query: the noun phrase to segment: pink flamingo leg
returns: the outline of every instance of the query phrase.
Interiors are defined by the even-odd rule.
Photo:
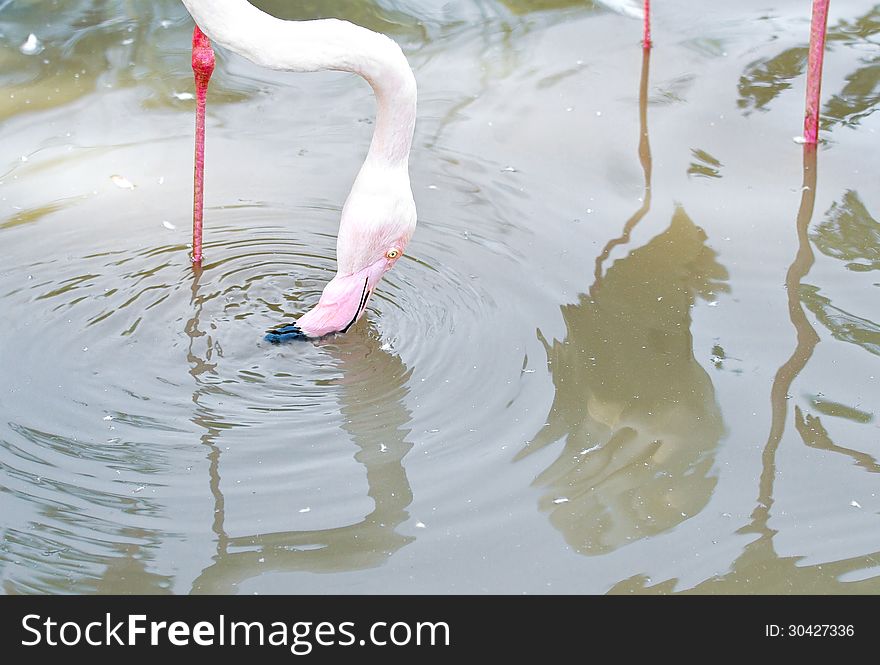
[[[650,19],[650,0],[644,0],[644,17],[643,40],[642,44],[644,49],[650,49],[652,45]]]
[[[813,0],[811,30],[808,63],[806,106],[804,125],[804,141],[808,144],[816,144],[818,139],[820,100],[821,81],[828,14],[829,0]]]
[[[193,33],[192,48],[192,67],[194,72],[197,104],[196,118],[194,174],[193,231],[192,260],[195,265],[200,266],[202,259],[202,239],[203,205],[205,126],[206,99],[209,81],[215,67],[215,57],[209,40],[196,25]]]

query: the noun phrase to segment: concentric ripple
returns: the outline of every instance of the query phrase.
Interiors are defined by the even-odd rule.
[[[460,373],[461,341],[474,334],[494,303],[473,278],[443,260],[443,227],[426,230],[419,257],[407,257],[383,280],[362,320],[345,335],[280,345],[269,344],[262,336],[268,328],[294,320],[315,303],[335,270],[335,226],[339,211],[330,207],[281,212],[258,204],[212,209],[204,266],[197,270],[190,266],[183,228],[158,237],[135,219],[130,235],[104,234],[100,242],[120,248],[96,248],[86,236],[67,235],[63,256],[39,258],[2,272],[3,306],[17,313],[0,359],[12,379],[4,399],[4,413],[21,414],[4,427],[0,460],[9,483],[5,500],[16,502],[15,514],[31,518],[11,527],[4,558],[13,564],[47,569],[46,578],[10,587],[18,591],[59,589],[58,570],[68,569],[72,588],[98,587],[108,560],[130,551],[140,561],[151,548],[208,547],[223,541],[226,556],[252,549],[270,534],[286,534],[281,542],[307,554],[281,558],[308,567],[336,566],[337,555],[314,558],[329,542],[358,551],[367,524],[385,524],[373,538],[405,545],[395,531],[412,496],[401,462],[413,444],[413,409],[423,406],[430,420],[445,411],[442,402],[409,403],[414,368],[442,387]],[[174,575],[163,555],[158,576],[140,575],[152,591],[170,588]],[[225,573],[216,581],[211,574],[199,578],[198,589],[229,589]],[[388,483],[377,483],[374,462],[398,468]],[[310,221],[293,233],[287,220],[299,216]],[[84,574],[73,569],[90,556],[95,564]],[[266,504],[288,507],[267,516]],[[351,440],[362,450],[352,457]]]

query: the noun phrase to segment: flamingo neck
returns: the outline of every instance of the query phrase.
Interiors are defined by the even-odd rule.
[[[372,86],[377,102],[377,116],[367,161],[386,166],[407,168],[416,117],[416,82],[408,62],[397,44],[388,37],[341,20],[286,21],[274,17],[258,9],[245,0],[181,0],[197,24],[211,40],[261,66],[278,70],[305,72],[328,70],[346,71],[358,74]]]

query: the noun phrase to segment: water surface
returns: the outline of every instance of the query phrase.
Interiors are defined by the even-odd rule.
[[[0,583],[5,593],[880,593],[880,428],[877,381],[880,370],[880,205],[877,107],[880,99],[880,5],[861,0],[832,2],[820,145],[814,152],[791,141],[801,130],[809,10],[803,1],[711,3],[697,12],[684,0],[655,3],[655,49],[645,58],[639,46],[640,22],[588,2],[558,0],[259,2],[263,9],[292,20],[334,15],[385,32],[401,43],[416,73],[421,99],[411,169],[420,226],[404,257],[383,282],[363,319],[343,337],[273,347],[261,333],[313,306],[332,273],[339,211],[369,143],[374,106],[369,87],[353,75],[272,73],[221,51],[211,89],[208,122],[205,266],[196,272],[189,263],[193,114],[188,15],[178,2],[0,2],[0,499]],[[32,32],[40,44],[22,50]]]

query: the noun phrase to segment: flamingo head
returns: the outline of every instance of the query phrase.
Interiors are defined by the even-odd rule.
[[[393,267],[403,254],[412,232],[411,228],[402,231],[400,226],[390,224],[374,229],[366,229],[342,225],[337,243],[338,272],[325,287],[317,304],[295,323],[270,330],[266,336],[267,341],[278,343],[294,339],[320,338],[337,332],[344,333],[363,315],[370,297],[384,274]]]

